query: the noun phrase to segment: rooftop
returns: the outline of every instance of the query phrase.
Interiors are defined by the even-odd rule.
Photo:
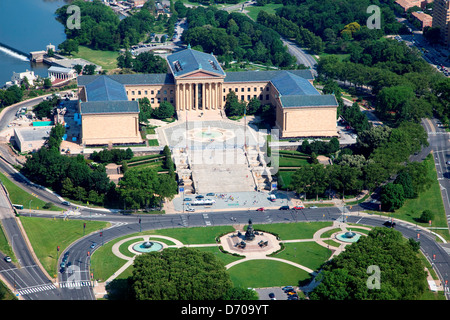
[[[139,106],[137,101],[89,101],[81,103],[80,107],[81,111],[81,114],[105,114],[112,113],[116,114],[117,113],[139,113]]]
[[[124,85],[106,76],[100,76],[95,79],[86,85],[86,89],[87,101],[127,101],[128,99]]]
[[[197,70],[201,70],[225,76],[225,73],[221,67],[219,63],[212,53],[211,54],[200,52],[189,48],[172,54],[166,57],[170,68],[172,72],[175,77],[181,76]]]
[[[15,128],[14,130],[17,137],[22,141],[37,141],[46,139],[49,136],[52,126],[46,126],[42,127],[35,127]]]
[[[334,95],[322,95],[297,95],[281,96],[280,98],[283,108],[287,108],[304,107],[306,106],[311,107],[337,106],[338,104],[336,99]]]

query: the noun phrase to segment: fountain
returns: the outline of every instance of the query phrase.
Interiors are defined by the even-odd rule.
[[[161,243],[157,242],[143,241],[145,242],[140,242],[134,245],[133,245],[132,249],[137,252],[141,253],[145,253],[157,251],[160,251],[163,247]]]
[[[350,230],[344,233],[337,234],[336,237],[339,240],[345,242],[353,243],[358,241],[361,235]]]

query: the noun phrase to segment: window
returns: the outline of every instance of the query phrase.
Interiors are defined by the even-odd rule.
[[[251,90],[250,86],[249,88],[248,86],[247,91],[250,92]]]
[[[255,88],[254,86],[254,92],[258,91],[257,90],[256,86]]]
[[[138,94],[139,95],[141,95],[141,91],[139,89]]]
[[[266,100],[269,100],[269,95],[267,94],[266,96]]]
[[[146,89],[145,91],[145,95],[148,95],[148,91]]]
[[[154,90],[151,90],[151,94],[154,95]]]
[[[160,90],[159,91],[158,89],[157,94],[160,94]]]
[[[151,103],[153,104],[155,100],[153,99],[155,98],[151,98]]]
[[[235,92],[238,92],[238,88],[235,88]]]
[[[173,95],[173,90],[170,90],[170,94]]]
[[[157,99],[158,105],[161,101],[161,98],[158,97]]]
[[[259,95],[259,100],[263,100],[263,95],[261,95],[263,94]]]
[[[164,95],[167,95],[167,90],[164,90]]]
[[[132,98],[132,101],[135,101],[135,98]]]
[[[164,101],[167,101],[167,97],[164,97]]]
[[[135,95],[135,91],[132,91],[132,95]]]
[[[263,87],[260,87],[260,91],[263,91]]]
[[[244,95],[241,95],[241,100],[244,100]]]
[[[269,87],[266,87],[266,91],[269,91]]]
[[[173,98],[171,98],[170,101],[171,104],[175,103],[174,102]]]
[[[247,100],[250,100],[250,95],[247,95]]]
[[[244,88],[241,88],[241,92],[244,92]]]

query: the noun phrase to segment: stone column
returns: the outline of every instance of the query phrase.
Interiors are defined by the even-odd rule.
[[[194,84],[193,83],[195,92],[194,99],[194,109],[197,110],[198,110],[198,84]]]

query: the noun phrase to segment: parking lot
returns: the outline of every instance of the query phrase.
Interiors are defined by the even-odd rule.
[[[270,288],[257,288],[255,289],[256,291],[259,295],[259,300],[289,300],[291,300],[287,298],[291,295],[284,291],[282,287],[274,287]],[[270,297],[270,293],[271,294],[275,295],[273,299]],[[298,289],[294,287],[294,290]]]

